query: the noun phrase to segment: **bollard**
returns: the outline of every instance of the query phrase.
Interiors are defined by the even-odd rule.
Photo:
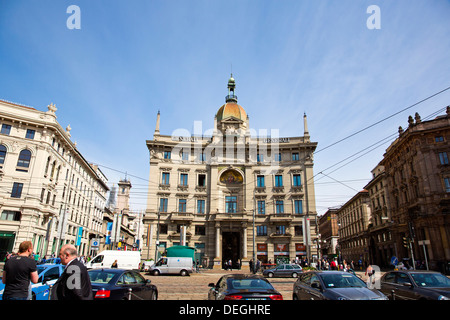
[[[48,296],[48,300],[51,300],[51,294],[53,285],[49,285],[48,292],[49,290]]]

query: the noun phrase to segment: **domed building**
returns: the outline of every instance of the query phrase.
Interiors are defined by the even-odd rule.
[[[251,135],[248,116],[244,108],[238,104],[238,98],[235,93],[236,83],[232,75],[227,84],[228,92],[223,105],[218,108],[214,118],[214,131],[212,136],[177,136],[160,134],[160,115],[158,111],[154,138],[146,142],[150,156],[150,169],[147,206],[144,221],[147,232],[142,251],[143,259],[157,259],[167,248],[177,245],[185,245],[196,248],[196,256],[203,267],[223,268],[230,260],[234,268],[248,269],[250,260],[259,260],[264,264],[286,262],[306,258],[311,261],[318,257],[314,244],[317,234],[313,171],[313,153],[318,143],[311,142],[305,114],[303,118],[303,136],[293,137],[255,137]]]

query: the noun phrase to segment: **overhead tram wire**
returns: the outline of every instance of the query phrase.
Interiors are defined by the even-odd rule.
[[[423,99],[399,111],[374,123],[366,127],[335,142],[317,151],[315,151],[315,155],[316,154],[331,147],[352,137],[360,133],[381,123],[399,114],[420,104],[444,92],[450,89],[450,86],[446,88]]]

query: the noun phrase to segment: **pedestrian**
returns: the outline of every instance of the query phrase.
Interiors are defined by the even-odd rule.
[[[368,276],[367,282],[367,286],[369,289],[373,289],[374,279],[373,281],[373,276],[375,272],[370,264],[369,264],[366,270],[365,275]]]
[[[51,293],[51,300],[93,300],[92,288],[89,276],[86,268],[77,258],[77,252],[76,247],[70,244],[62,245],[59,255],[62,264],[66,266],[64,271],[53,287]]]
[[[111,266],[111,268],[118,268],[118,263],[116,259]]]
[[[5,286],[3,294],[3,300],[27,300],[29,294],[30,282],[34,283],[38,283],[38,276],[36,263],[30,256],[32,255],[33,249],[31,241],[24,241],[19,246],[19,252],[16,256],[11,256],[6,262],[4,266],[2,281]]]
[[[200,263],[198,259],[196,261],[196,272],[199,273],[199,271]]]

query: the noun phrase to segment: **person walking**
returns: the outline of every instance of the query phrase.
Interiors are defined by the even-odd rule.
[[[374,271],[371,265],[369,264],[366,270],[365,275],[368,276],[367,281],[367,286],[369,289],[373,289],[374,279],[373,281],[373,276],[375,272]]]
[[[51,300],[93,300],[92,288],[88,272],[86,268],[77,258],[77,251],[74,245],[67,244],[62,246],[59,255],[62,264],[66,266],[64,271],[54,285],[51,291]]]
[[[36,262],[30,258],[33,252],[33,247],[31,241],[24,241],[19,246],[19,253],[15,256],[10,257],[6,262],[4,266],[2,281],[5,286],[3,294],[3,300],[28,300],[29,294],[30,282],[34,283],[38,283],[38,276]]]

